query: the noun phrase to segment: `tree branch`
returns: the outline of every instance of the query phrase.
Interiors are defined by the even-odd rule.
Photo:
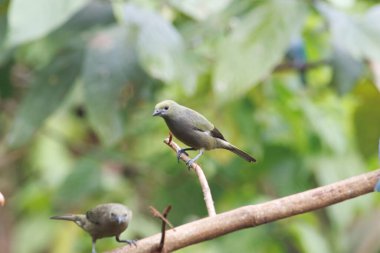
[[[380,176],[380,168],[378,170],[359,175],[354,177],[331,184],[289,196],[267,202],[261,204],[245,206],[210,217],[208,217],[185,224],[175,228],[175,232],[171,229],[166,232],[165,249],[169,252],[194,244],[211,239],[242,229],[256,226],[292,216],[315,210],[372,192],[375,184],[378,180]],[[138,247],[132,247],[127,246],[108,252],[111,253],[147,253],[154,252],[159,245],[161,234],[160,233],[138,241]]]
[[[274,72],[280,72],[290,70],[301,70],[299,71],[307,70],[312,68],[316,68],[325,65],[330,64],[330,60],[326,59],[322,59],[324,60],[321,60],[313,62],[306,62],[302,64],[292,62],[288,62],[277,65],[274,69]]]
[[[2,205],[3,207],[5,203],[5,199],[2,193],[0,191],[0,208]]]
[[[199,179],[199,180],[202,190],[208,213],[209,216],[214,216],[217,214],[216,213],[213,200],[209,186],[206,178],[204,173],[202,169],[198,164],[194,162],[191,166],[196,173]],[[180,149],[180,148],[176,143],[172,141],[172,137],[170,133],[170,136],[164,140],[164,143],[168,145],[170,147],[177,153]],[[186,163],[191,159],[185,154],[183,152],[180,157],[180,159]]]

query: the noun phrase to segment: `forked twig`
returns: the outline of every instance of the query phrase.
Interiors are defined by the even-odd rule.
[[[174,232],[175,230],[172,224],[166,218],[172,207],[170,205],[166,207],[162,213],[162,214],[156,209],[152,206],[149,207],[150,210],[153,216],[158,218],[162,220],[161,238],[160,243],[158,248],[158,252],[165,252],[164,247],[165,242],[166,226],[167,225],[173,229]]]

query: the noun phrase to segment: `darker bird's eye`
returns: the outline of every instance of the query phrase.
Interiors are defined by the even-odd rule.
[[[170,107],[166,106],[165,105],[164,110],[168,110],[169,108]]]

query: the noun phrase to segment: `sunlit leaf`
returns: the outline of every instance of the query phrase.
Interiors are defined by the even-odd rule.
[[[232,0],[212,0],[208,1],[198,0],[185,0],[179,1],[171,0],[170,3],[184,13],[188,15],[197,20],[202,20],[206,19],[211,15],[213,15],[224,9],[231,1]]]
[[[143,67],[151,76],[169,83],[181,84],[189,89],[193,89],[196,81],[196,77],[194,68],[191,64],[191,57],[185,50],[185,45],[183,39],[180,34],[173,25],[160,16],[153,12],[139,8],[133,5],[126,5],[124,12],[124,19],[126,23],[132,27],[137,27],[137,48],[139,59]]]
[[[370,61],[370,66],[373,76],[374,82],[379,92],[380,92],[380,62],[374,61]]]
[[[380,17],[379,11],[369,11],[366,16],[353,16],[340,11],[325,3],[319,2],[318,7],[320,11],[327,19],[330,26],[332,38],[332,43],[338,48],[347,52],[357,59],[371,59],[380,60],[380,29],[377,24]]]
[[[22,101],[14,120],[11,130],[8,136],[8,143],[12,146],[19,146],[28,142],[36,130],[42,125],[46,118],[54,112],[62,103],[65,96],[73,85],[80,71],[82,56],[81,51],[75,50],[66,50],[57,55],[56,60],[36,75],[36,79],[32,83],[27,95]]]
[[[213,83],[214,89],[221,98],[226,99],[230,99],[242,94],[266,76],[277,63],[282,59],[289,44],[292,38],[299,33],[303,25],[307,12],[306,4],[302,1],[292,0],[285,1],[281,0],[266,1],[239,20],[234,23],[233,32],[219,45]]]
[[[90,0],[56,0],[52,1],[48,0],[36,0],[32,1],[26,0],[12,0],[9,13],[8,42],[13,45],[29,41],[44,36],[68,20],[71,16],[85,5]]]

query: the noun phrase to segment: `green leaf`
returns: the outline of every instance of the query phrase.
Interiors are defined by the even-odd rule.
[[[150,11],[139,8],[133,5],[126,5],[124,11],[124,20],[132,29],[137,27],[137,47],[139,59],[143,68],[152,76],[160,80],[170,83],[181,84],[190,89],[194,87],[196,82],[196,72],[191,63],[191,59],[190,55],[186,54],[185,45],[182,37],[173,25],[160,16]]]
[[[355,58],[359,60],[366,59],[373,59],[379,61],[380,59],[380,29],[378,26],[378,21],[380,17],[380,13],[374,9],[370,10],[365,16],[355,16],[346,14],[338,10],[327,4],[319,2],[318,7],[320,11],[327,19],[330,26],[332,37],[332,42],[334,46],[349,53]]]
[[[85,5],[90,0],[36,0],[32,1],[26,0],[12,0],[9,12],[8,42],[11,45],[15,45],[42,37],[50,32],[65,22],[75,13]]]
[[[325,236],[323,235],[318,227],[314,225],[312,226],[311,224],[298,222],[298,223],[291,224],[290,230],[298,237],[299,244],[300,244],[303,251],[300,252],[321,253],[326,253],[331,252],[328,242]]]
[[[232,32],[219,46],[218,54],[214,74],[214,89],[221,99],[229,99],[242,94],[270,73],[273,67],[282,59],[287,48],[292,38],[299,33],[303,25],[307,13],[306,2],[295,0],[272,0],[264,2],[241,19],[237,20]]]
[[[354,86],[358,80],[362,75],[364,70],[362,62],[355,59],[350,55],[346,52],[339,49],[340,48],[335,48],[335,49],[331,58],[331,65],[333,69],[333,74],[331,82],[332,86],[336,89],[339,94],[344,94],[350,91]]]
[[[219,12],[225,8],[231,1],[232,0],[211,0],[207,1],[199,0],[184,0],[178,1],[174,0],[170,0],[170,4],[178,9],[187,15],[188,15],[194,19],[199,20],[204,20],[213,15]]]
[[[80,66],[82,58],[82,52],[78,50],[66,50],[57,55],[55,61],[40,72],[36,74],[36,80],[32,82],[30,89],[19,107],[12,125],[11,130],[7,138],[9,145],[15,147],[20,146],[28,142],[34,133],[43,123],[62,103],[65,96],[73,85],[80,71]]]
[[[131,37],[126,29],[122,27],[112,27],[95,35],[92,39],[86,54],[83,71],[84,92],[85,104],[89,114],[89,120],[94,129],[104,143],[110,145],[120,140],[123,134],[123,123],[120,111],[121,101],[123,98],[123,90],[128,84],[134,80],[141,71],[138,66],[134,46]]]
[[[307,99],[303,98],[300,105],[311,127],[325,145],[338,154],[345,152],[349,146],[349,142],[347,138],[347,130],[344,125],[347,124],[347,110],[344,106],[335,96],[326,96],[326,97],[315,103]]]

